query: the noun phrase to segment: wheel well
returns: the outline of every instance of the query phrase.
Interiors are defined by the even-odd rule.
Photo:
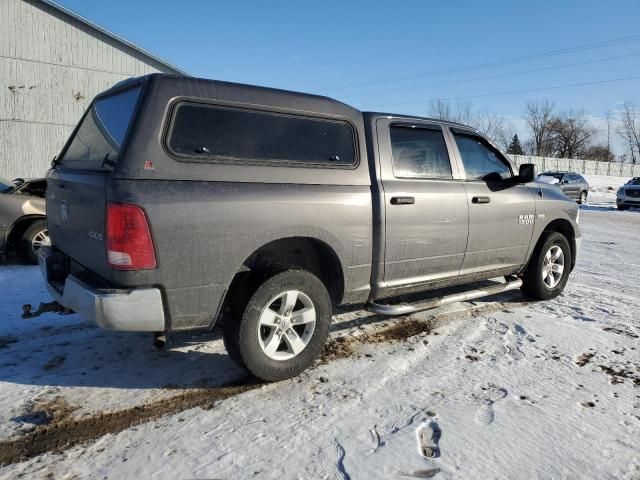
[[[46,222],[46,217],[42,216],[26,216],[19,219],[14,223],[7,234],[7,246],[15,248],[16,244],[30,225],[39,220],[45,220]]]
[[[339,258],[333,249],[325,243],[316,239],[304,237],[295,237],[272,241],[258,249],[245,260],[230,284],[220,311],[222,315],[233,310],[235,306],[242,305],[248,301],[247,296],[251,294],[257,285],[265,276],[269,276],[277,272],[292,268],[300,268],[314,274],[323,282],[329,293],[333,304],[337,305],[341,302],[344,292],[344,277],[342,268]]]
[[[576,258],[576,254],[575,233],[572,225],[568,220],[560,219],[556,219],[548,224],[545,228],[539,240],[539,243],[543,241],[546,233],[553,232],[557,232],[563,234],[567,239],[571,248],[572,268],[574,267]]]

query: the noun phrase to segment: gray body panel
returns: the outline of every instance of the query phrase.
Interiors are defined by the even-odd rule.
[[[565,217],[576,231],[576,205],[557,194],[540,197],[538,185],[507,182],[498,186],[467,180],[448,124],[427,119],[361,112],[328,98],[216,81],[153,75],[119,85],[115,89],[143,81],[145,89],[116,166],[103,172],[71,171],[60,166],[50,171],[48,201],[49,228],[53,246],[71,258],[74,275],[116,288],[153,288],[161,291],[167,331],[212,326],[235,276],[246,268],[247,260],[265,246],[282,239],[312,239],[336,256],[344,284],[335,303],[353,303],[521,272],[548,220]],[[198,158],[179,158],[168,151],[164,141],[174,105],[185,99],[216,104],[349,122],[354,132],[358,161],[354,166],[282,164],[235,161],[204,161]],[[454,177],[449,180],[419,180],[394,178],[391,162],[389,124],[397,121],[435,125],[443,131]],[[140,205],[147,215],[158,265],[154,270],[116,271],[108,266],[104,242],[105,205],[108,201]],[[415,198],[414,204],[392,205],[392,198],[405,195]],[[518,221],[521,215],[531,218],[542,211],[548,216],[542,220],[525,224]],[[479,195],[492,197],[488,205],[475,205],[472,197]],[[147,161],[153,161],[153,168],[144,168]]]
[[[19,223],[32,221],[45,218],[45,200],[46,199],[21,192],[23,186],[9,193],[0,193],[0,256],[4,254],[8,246],[9,240],[13,231]]]

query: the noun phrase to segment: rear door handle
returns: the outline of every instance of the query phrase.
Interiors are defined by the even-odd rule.
[[[484,196],[476,196],[472,198],[472,203],[477,204],[486,204],[490,203],[490,197]]]
[[[392,197],[390,201],[391,205],[410,205],[415,203],[415,198],[410,196],[404,196],[400,197]]]

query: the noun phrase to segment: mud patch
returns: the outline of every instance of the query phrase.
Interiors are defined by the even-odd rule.
[[[30,424],[34,426],[45,425],[55,422],[61,421],[69,417],[78,407],[68,404],[66,400],[60,396],[56,396],[55,398],[47,400],[38,400],[33,402],[25,413],[12,419],[17,422],[25,424]]]
[[[359,336],[339,337],[332,339],[328,342],[320,359],[321,363],[325,363],[330,361],[349,357],[355,354],[359,346],[365,344],[369,344],[384,343],[405,340],[411,337],[422,334],[429,334],[432,330],[432,326],[431,322],[411,319],[397,321],[393,324]]]
[[[610,377],[610,384],[617,384],[624,383],[625,379],[630,379],[635,386],[640,386],[640,375],[635,374],[632,370],[621,368],[618,370],[610,366],[600,365],[599,368]]]
[[[126,409],[78,419],[65,418],[60,421],[53,421],[48,424],[37,428],[31,433],[16,439],[0,442],[0,465],[6,465],[26,460],[47,452],[60,452],[77,444],[96,439],[104,435],[118,433],[132,426],[150,421],[196,407],[211,408],[217,402],[257,388],[263,384],[255,384],[224,386],[219,388],[191,390],[179,395],[147,404]]]
[[[19,340],[16,337],[12,336],[0,336],[0,349],[6,348],[11,344],[15,343]]]
[[[589,363],[590,361],[595,355],[594,353],[583,353],[576,357],[575,362],[577,366],[583,367]]]
[[[49,360],[46,364],[44,364],[42,368],[45,370],[52,370],[57,368],[61,366],[64,362],[66,358],[66,356],[64,355],[57,355]]]
[[[628,327],[622,326],[615,326],[613,327],[604,327],[603,329],[604,331],[613,333],[626,336],[630,338],[634,339],[638,338],[638,335],[632,331]]]
[[[322,363],[326,363],[338,359],[350,357],[354,354],[357,348],[357,339],[353,337],[338,337],[327,342],[322,355],[320,359]]]

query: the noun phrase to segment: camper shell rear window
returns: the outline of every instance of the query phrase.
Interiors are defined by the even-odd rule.
[[[98,170],[112,168],[117,161],[125,141],[127,132],[132,121],[142,88],[141,84],[110,94],[98,97],[86,112],[58,161],[61,166],[76,169]]]

